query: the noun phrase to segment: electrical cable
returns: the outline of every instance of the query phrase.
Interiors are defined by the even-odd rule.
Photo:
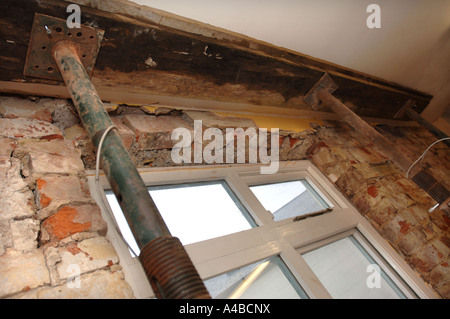
[[[137,257],[138,256],[125,239],[120,229],[114,216],[111,216],[110,210],[108,209],[109,205],[109,204],[104,201],[102,190],[104,190],[100,187],[99,178],[100,155],[103,143],[107,135],[110,131],[114,129],[118,130],[117,126],[113,125],[111,125],[103,133],[99,143],[97,152],[96,161],[95,182],[99,195],[100,198],[109,216],[112,220],[114,222],[114,226],[117,233],[121,238],[133,255]]]
[[[406,176],[409,180],[409,174],[411,170],[417,163],[418,162],[423,160],[425,156],[425,155],[431,147],[440,142],[445,140],[449,140],[450,138],[450,137],[446,137],[441,139],[440,139],[434,142],[428,146],[428,147],[416,161],[411,165],[407,171]]]

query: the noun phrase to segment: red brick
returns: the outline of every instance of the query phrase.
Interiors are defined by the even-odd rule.
[[[363,162],[365,163],[360,163],[352,164],[352,165],[364,178],[368,180],[371,179],[376,179],[380,177],[381,177],[379,171],[374,166],[369,163]]]
[[[317,143],[313,145],[312,145],[308,151],[308,154],[313,155],[322,148],[324,147],[329,148],[329,146],[325,143],[322,141],[321,141]]]
[[[370,208],[370,209],[366,214],[366,216],[378,226],[380,226],[390,219],[396,212],[396,210],[391,204],[389,200],[383,199],[378,202]]]
[[[42,105],[38,103],[33,102],[29,100],[13,97],[0,97],[0,114],[5,118],[26,118],[39,120],[48,122],[52,123],[52,119],[51,112],[47,108]]]
[[[416,204],[409,207],[407,209],[412,216],[418,221],[424,223],[428,223],[430,220],[430,215],[428,211],[429,207],[420,204]]]
[[[28,161],[27,165],[24,165],[24,175],[34,174],[38,177],[47,174],[77,174],[79,171],[85,169],[80,157],[81,157],[80,151],[76,149],[72,143],[64,140],[53,140],[47,141],[31,139],[23,139],[18,141],[18,145],[14,153],[15,157],[24,158]],[[25,160],[22,162],[25,164]]]
[[[321,142],[315,146],[311,151],[311,152],[310,156],[313,163],[320,169],[322,169],[328,166],[333,165],[337,162],[337,158],[336,157],[332,152],[330,148],[329,148],[325,143]]]
[[[449,248],[450,248],[450,237],[449,239],[448,235],[444,235],[440,238],[443,243]]]
[[[46,177],[38,178],[36,182],[36,203],[39,209],[38,214],[39,219],[45,219],[57,209],[62,206],[74,203],[90,202],[91,198],[86,183],[78,178],[77,176],[53,176],[51,177]]]
[[[0,138],[0,157],[6,156],[4,157],[10,157],[13,151],[16,147],[17,146],[15,142],[15,140],[8,138]]]
[[[362,195],[356,195],[352,200],[353,203],[359,212],[363,215],[364,215],[370,210],[371,206],[367,200],[366,201],[366,196]]]
[[[422,232],[418,232],[411,231],[407,234],[399,241],[398,246],[403,253],[408,256],[412,254],[419,249],[426,243],[426,239]]]
[[[73,206],[66,206],[58,210],[56,213],[45,220],[42,225],[47,232],[51,241],[57,241],[65,238],[71,235],[81,232],[98,232],[104,235],[107,229],[106,224],[102,219],[100,209],[95,205],[87,205]]]
[[[29,154],[29,164],[28,164],[30,172],[36,176],[36,177],[45,175],[46,174],[70,174],[75,175],[84,169],[84,165],[82,161],[79,157],[68,157],[56,155],[49,154],[45,153],[34,152]]]
[[[410,210],[402,210],[397,213],[391,220],[382,227],[381,231],[382,235],[392,243],[396,244],[400,240],[407,234],[411,231],[418,231],[414,228],[417,224],[417,218],[412,214]]]
[[[350,147],[352,148],[347,148],[347,152],[351,153],[352,159],[356,159],[357,162],[362,163],[374,163],[378,162],[382,160],[383,159],[374,152],[369,152],[368,148],[360,147]]]
[[[23,139],[18,142],[18,146],[15,153],[24,154],[34,152],[43,152],[48,154],[61,156],[68,157],[80,157],[80,152],[76,149],[72,143],[64,140],[42,140],[38,141],[31,139]]]
[[[366,186],[367,188],[367,183],[363,176],[356,170],[352,168],[341,175],[337,181],[336,180],[336,185],[344,195],[348,198],[353,198],[362,188],[364,191]]]
[[[442,210],[438,209],[435,209],[430,215],[429,213],[430,218],[433,222],[436,225],[443,231],[447,232],[450,228],[450,219]]]
[[[367,188],[367,192],[371,197],[376,198],[378,195],[378,188],[377,190],[376,186],[372,185]]]
[[[409,195],[405,193],[400,185],[396,183],[394,178],[391,176],[387,176],[380,180],[377,187],[379,195],[383,198],[389,199],[390,203],[398,210],[402,210],[416,204],[416,201],[412,199]]]
[[[413,266],[421,272],[428,272],[432,269],[439,264],[443,256],[441,252],[432,244],[431,244],[424,247],[417,251],[415,255],[410,258],[410,261]]]
[[[15,139],[19,138],[40,139],[63,139],[62,133],[60,129],[50,123],[41,120],[22,118],[6,119],[8,118],[0,118],[0,137],[12,138]]]
[[[123,119],[121,118],[113,118],[115,117],[111,118],[112,122],[117,126],[117,131],[123,142],[126,149],[130,151],[133,142],[135,138],[135,135],[133,131],[127,126],[123,123]]]
[[[433,269],[430,274],[430,280],[433,285],[438,285],[445,282],[450,283],[450,268],[448,264],[440,264]]]
[[[429,241],[435,238],[440,231],[438,229],[433,223],[429,222],[430,223],[424,223],[420,225],[417,226],[417,231],[419,231],[423,233],[427,241]]]
[[[435,288],[435,290],[439,293],[442,298],[446,299],[450,299],[450,283],[448,280],[447,283],[446,283]]]
[[[169,149],[173,147],[177,141],[172,141],[171,137],[172,131],[178,128],[186,128],[192,131],[194,129],[186,123],[181,117],[173,116],[159,116],[159,117],[147,115],[133,114],[124,115],[124,124],[128,126],[133,131],[136,136],[135,141],[138,148],[142,150],[163,149]]]
[[[77,124],[65,129],[65,138],[69,140],[75,141],[82,140],[87,140],[88,138],[87,133],[83,127],[81,125]]]

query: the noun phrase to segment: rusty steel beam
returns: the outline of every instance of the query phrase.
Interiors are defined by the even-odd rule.
[[[339,116],[344,121],[356,130],[362,135],[369,139],[377,148],[409,176],[412,176],[412,180],[429,194],[434,199],[440,204],[449,202],[450,195],[450,191],[429,173],[421,169],[417,166],[414,166],[412,161],[401,152],[396,149],[395,145],[382,135],[335,97],[331,94],[339,88],[327,73],[314,86],[303,99],[307,103],[312,106],[315,111],[322,104],[326,106]]]
[[[141,250],[140,259],[153,289],[158,298],[210,298],[209,294],[187,253],[181,243],[176,237],[172,237],[136,168],[133,163],[120,137],[116,131],[112,130],[108,134],[104,134],[113,124],[102,103],[78,55],[76,46],[67,41],[59,41],[53,48],[53,56],[69,91],[85,129],[97,151],[101,139],[103,143],[100,152],[102,167],[130,227]]]

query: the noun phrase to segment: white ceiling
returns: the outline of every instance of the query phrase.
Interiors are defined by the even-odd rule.
[[[450,94],[450,0],[286,0],[169,0],[132,0],[135,2],[236,32],[283,47],[413,88],[434,95],[434,99],[422,115],[432,121],[442,115],[449,106]],[[370,13],[365,12],[370,3],[377,3],[381,9],[381,29],[369,29],[365,23]]]

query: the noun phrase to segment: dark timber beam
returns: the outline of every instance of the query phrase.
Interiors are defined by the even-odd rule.
[[[432,97],[424,93],[331,63],[194,21],[181,18],[150,8],[122,1],[96,1],[85,0],[79,1],[81,9],[81,24],[94,26],[105,31],[103,40],[92,74],[92,81],[98,92],[114,92],[114,102],[126,103],[131,93],[148,99],[143,104],[156,103],[154,96],[172,97],[195,101],[214,101],[238,104],[241,111],[247,111],[243,105],[259,107],[267,106],[287,110],[311,110],[310,106],[303,102],[302,98],[325,73],[330,73],[340,89],[335,96],[345,103],[351,103],[360,107],[354,112],[363,117],[391,119],[407,100],[413,99],[417,102],[415,110],[420,113],[426,108]],[[53,86],[57,93],[64,85],[61,81],[36,77],[23,73],[34,14],[39,13],[67,20],[66,7],[71,2],[58,0],[2,0],[0,6],[0,71],[0,92],[8,93],[9,87],[3,83],[14,83],[17,89],[22,89],[23,94],[52,96],[52,90],[41,91],[37,84]]]

